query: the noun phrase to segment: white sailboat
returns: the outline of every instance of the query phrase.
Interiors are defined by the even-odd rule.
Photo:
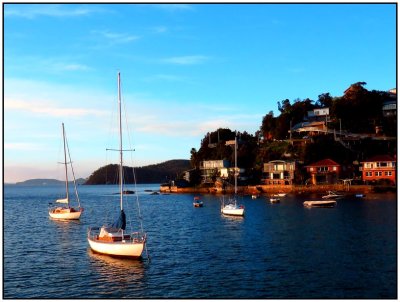
[[[140,222],[141,230],[134,232],[126,232],[126,216],[123,206],[124,190],[123,159],[122,136],[121,105],[121,97],[120,74],[118,72],[118,95],[119,117],[119,149],[117,150],[120,154],[119,173],[120,201],[120,215],[117,221],[110,225],[104,225],[101,227],[89,227],[87,239],[92,250],[98,253],[119,257],[134,258],[140,258],[146,246],[146,235],[143,231],[142,223]],[[138,202],[137,190],[135,190],[135,194]],[[139,217],[141,220],[140,209],[139,211]]]
[[[64,157],[65,175],[65,179],[66,197],[61,199],[57,199],[56,202],[66,204],[66,206],[62,206],[54,207],[49,209],[49,214],[52,219],[73,220],[79,220],[84,208],[81,208],[80,203],[78,192],[77,190],[75,177],[71,159],[70,155],[67,141],[65,133],[64,123],[62,123],[62,127],[64,150]],[[68,163],[70,163],[72,173],[75,192],[76,199],[78,204],[78,209],[71,206],[71,202],[69,194],[68,169]],[[67,150],[68,152],[69,162],[67,162]]]
[[[235,167],[234,175],[235,183],[234,196],[228,199],[228,200],[225,204],[225,200],[224,196],[222,197],[221,206],[221,213],[225,215],[236,216],[244,216],[244,214],[245,210],[243,205],[239,205],[238,206],[236,197],[237,195],[237,177],[239,173],[238,171],[237,164],[237,139],[235,135],[234,145]],[[227,142],[226,144],[232,144],[231,142]]]

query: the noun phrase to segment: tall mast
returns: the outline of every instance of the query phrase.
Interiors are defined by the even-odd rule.
[[[237,138],[235,134],[235,173],[234,171],[235,175],[234,173],[235,177],[235,196],[237,193]]]
[[[123,208],[123,160],[122,141],[122,128],[121,109],[121,96],[120,77],[120,72],[118,72],[118,97],[119,117],[119,127],[120,141],[120,145],[119,149],[120,153],[120,169],[119,173],[120,187],[120,205],[121,211]]]
[[[63,140],[64,148],[64,156],[65,174],[65,178],[66,192],[66,196],[68,203],[68,207],[69,205],[69,195],[68,178],[67,165],[66,148],[66,141],[65,136],[64,123],[62,123]]]

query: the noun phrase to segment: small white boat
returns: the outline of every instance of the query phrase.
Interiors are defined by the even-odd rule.
[[[49,209],[49,215],[52,219],[65,220],[79,220],[83,210],[80,205],[79,195],[78,194],[72,162],[70,155],[67,141],[65,132],[64,123],[62,123],[62,128],[64,148],[64,155],[65,175],[65,184],[66,196],[65,198],[57,199],[56,202],[59,203],[68,204],[65,206],[60,206],[54,207]],[[73,180],[75,191],[76,200],[78,204],[78,209],[71,206],[71,202],[69,194],[68,169],[68,163],[71,165],[71,169],[73,177]],[[67,160],[67,150],[68,151],[69,163]]]
[[[232,199],[229,199],[229,203],[225,204],[223,202],[221,209],[221,213],[225,215],[236,216],[244,216],[244,212],[245,210],[243,205],[237,205],[236,200],[236,198]]]
[[[355,194],[355,197],[358,198],[362,198],[366,197],[366,195],[361,193],[359,194]]]
[[[328,194],[321,197],[324,199],[336,199],[344,197],[344,195],[339,194],[334,191],[328,191]]]
[[[284,193],[277,193],[272,195],[274,197],[284,197],[288,194]]]
[[[279,203],[280,201],[281,200],[277,197],[271,197],[269,199],[271,204],[272,203]]]
[[[203,207],[203,203],[200,199],[200,197],[196,196],[195,198],[194,196],[193,206],[196,207]]]
[[[123,187],[124,183],[123,170],[123,153],[121,117],[121,103],[120,80],[120,73],[118,73],[118,96],[119,118],[119,149],[117,150],[120,154],[119,173],[120,217],[111,225],[104,225],[101,227],[91,227],[88,229],[87,238],[91,249],[97,253],[126,258],[140,258],[144,249],[146,248],[146,233],[144,233],[141,218],[139,206],[139,200],[136,189],[135,192],[138,208],[138,215],[140,223],[140,231],[130,232],[126,231],[126,217],[123,206],[123,202],[124,196],[127,200],[129,196],[125,196]]]
[[[324,200],[320,201],[304,201],[303,204],[306,207],[334,207],[336,205],[336,201],[334,200]]]
[[[251,196],[253,200],[258,198],[258,195],[253,194],[252,196]]]

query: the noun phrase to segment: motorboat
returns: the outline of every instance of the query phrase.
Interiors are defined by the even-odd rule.
[[[336,199],[344,197],[344,195],[340,194],[336,193],[338,192],[332,191],[328,191],[328,194],[321,197],[324,199]]]
[[[277,194],[272,194],[273,197],[284,197],[288,194],[284,193],[275,193]]]
[[[194,197],[193,206],[196,207],[203,207],[203,203],[200,199],[200,197],[196,196]]]
[[[280,202],[280,198],[272,196],[272,197],[269,198],[270,203],[279,203]]]
[[[303,204],[306,207],[332,207],[336,206],[336,200],[316,200],[314,201],[304,201]]]

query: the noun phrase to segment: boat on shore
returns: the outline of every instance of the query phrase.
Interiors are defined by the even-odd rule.
[[[336,206],[336,200],[317,200],[313,201],[304,201],[303,204],[306,207],[331,207],[329,208]]]

